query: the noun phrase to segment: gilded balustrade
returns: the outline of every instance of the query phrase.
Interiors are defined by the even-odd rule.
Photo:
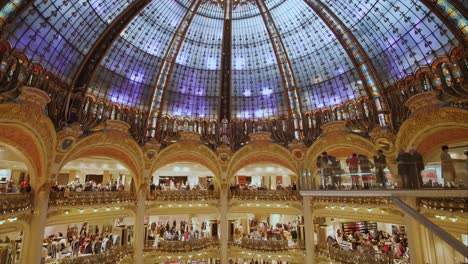
[[[408,259],[404,258],[399,258],[401,259],[391,257],[386,255],[382,253],[368,253],[364,252],[362,253],[358,251],[345,250],[341,248],[330,247],[327,253],[328,257],[333,260],[342,263],[350,263],[381,264],[386,264],[390,263],[395,264],[406,264],[410,263]]]
[[[246,249],[254,250],[269,251],[286,251],[294,249],[303,250],[305,249],[305,242],[302,240],[297,240],[289,241],[285,239],[281,240],[262,240],[256,239],[244,238],[239,242],[234,242],[230,244]]]
[[[71,258],[67,257],[59,260],[54,260],[54,263],[67,264],[113,264],[118,262],[127,257],[131,256],[133,253],[133,249],[128,247],[118,247],[116,248],[112,248],[105,252],[99,254],[89,255],[85,255]]]
[[[438,210],[452,212],[458,212],[463,213],[468,211],[468,202],[466,198],[419,198],[419,205],[427,209]]]
[[[313,197],[313,203],[328,204],[344,204],[369,205],[387,205],[391,203],[390,199],[389,199],[385,197],[348,197],[328,196],[317,196]]]
[[[186,241],[181,241],[161,240],[156,243],[153,241],[148,241],[145,248],[145,251],[151,251],[174,252],[187,252],[200,250],[212,247],[219,247],[219,240],[215,238],[202,238],[198,239]]]
[[[244,200],[256,200],[277,201],[290,201],[301,200],[301,197],[297,191],[287,190],[232,190],[230,196],[231,199]]]
[[[156,201],[198,201],[211,200],[215,200],[219,198],[219,192],[211,190],[187,190],[181,191],[177,190],[165,191],[157,190],[153,192],[150,192],[147,196],[147,200]]]
[[[4,214],[16,212],[25,210],[31,207],[32,203],[32,193],[1,193],[0,196],[1,201],[0,202],[0,206],[1,214]]]
[[[89,206],[89,205],[112,204],[116,204],[121,203],[130,202],[135,200],[134,194],[127,192],[114,191],[112,192],[101,192],[90,191],[86,192],[50,192],[49,206],[69,206],[84,205]]]

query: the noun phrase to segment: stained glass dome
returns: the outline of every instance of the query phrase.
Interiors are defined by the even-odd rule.
[[[227,52],[223,45],[227,31],[231,36],[229,73],[231,80],[231,118],[262,118],[287,115],[291,100],[288,96],[287,80],[293,80],[301,112],[307,112],[340,104],[366,95],[365,79],[356,64],[370,63],[374,68],[381,89],[427,65],[439,56],[446,55],[460,42],[444,22],[421,1],[411,0],[205,0],[155,0],[151,1],[125,0],[35,0],[3,32],[3,38],[8,40],[13,49],[27,55],[30,61],[38,63],[66,83],[72,85],[89,55],[99,45],[107,45],[85,87],[86,92],[98,98],[149,112],[159,94],[162,115],[219,119],[222,66],[222,54]],[[333,23],[342,23],[370,61],[360,63],[347,48],[342,35],[334,29]],[[106,38],[124,14],[130,14],[131,19],[111,42],[106,42]],[[312,5],[325,6],[330,18],[316,12]],[[225,16],[227,3],[232,4],[229,15]],[[145,2],[139,10],[134,11],[137,2]],[[466,18],[462,17],[459,27],[466,26]],[[156,90],[157,85],[162,86],[160,95]],[[232,24],[226,32],[226,21]],[[11,6],[23,1],[10,1]]]

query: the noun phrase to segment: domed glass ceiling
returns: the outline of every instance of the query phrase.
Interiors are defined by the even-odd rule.
[[[321,0],[326,6],[346,25],[364,49],[376,70],[382,84],[386,86],[430,63],[438,56],[448,54],[451,48],[460,44],[444,23],[423,4],[415,0]],[[304,0],[266,0],[265,3],[284,46],[295,78],[299,97],[303,112],[339,104],[366,94],[362,79],[347,53],[333,32]],[[86,91],[99,98],[148,111],[151,105],[153,93],[168,49],[188,9],[192,4],[192,0],[153,0],[136,15],[111,45],[97,69]],[[36,0],[5,32],[3,38],[8,40],[15,49],[28,55],[31,61],[39,63],[67,83],[71,83],[86,56],[112,22],[134,2],[130,0]],[[231,67],[232,89],[231,98],[232,118],[257,118],[288,115],[288,102],[274,47],[256,0],[235,0],[232,15],[232,60]],[[193,18],[183,39],[162,101],[162,113],[174,116],[205,118],[218,118],[218,114],[221,80],[221,59],[223,39],[224,15],[223,1],[217,0],[202,0],[201,4]]]

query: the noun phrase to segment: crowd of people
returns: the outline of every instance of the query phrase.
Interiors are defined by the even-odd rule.
[[[373,157],[373,162],[369,160],[369,159],[366,155],[353,153],[346,161],[349,168],[352,183],[351,184],[351,189],[369,189],[374,186],[374,175],[371,170],[375,168],[375,173],[377,184],[382,188],[386,188],[386,178],[384,172],[387,162],[382,150],[379,150],[376,156]],[[341,166],[341,162],[335,157],[323,151],[322,155],[317,157],[316,163],[320,177],[320,189],[340,189],[344,188],[342,178],[345,173]]]
[[[277,223],[273,225],[268,222],[270,221],[260,221],[253,219],[249,221],[249,225],[250,229],[249,232],[244,234],[244,230],[242,224],[235,227],[234,232],[234,241],[240,242],[242,238],[246,238],[254,240],[284,240],[293,241],[298,239],[298,229],[297,224],[289,222],[286,224]]]
[[[402,188],[406,188],[415,189],[423,187],[423,181],[421,176],[421,172],[423,171],[425,166],[423,160],[422,155],[416,151],[415,147],[410,147],[409,151],[405,152],[403,148],[400,148],[396,159],[398,171],[401,180]]]
[[[28,193],[32,191],[32,189],[28,180],[26,179],[25,179],[19,183],[17,187],[14,182],[10,180],[0,185],[0,193]]]
[[[55,184],[51,187],[51,192],[98,192],[98,191],[102,192],[109,191],[125,191],[125,186],[122,182],[120,184],[116,181],[113,183],[102,184],[104,183],[98,183],[94,181],[89,181],[82,184],[78,178],[67,185],[63,185]]]
[[[455,168],[453,160],[448,152],[448,146],[442,146],[442,151],[440,156],[441,162],[441,168],[444,185],[431,179],[426,182],[423,181],[422,172],[425,168],[425,164],[422,156],[414,147],[410,147],[407,152],[403,148],[399,148],[398,155],[394,161],[401,182],[389,182],[384,171],[387,167],[387,159],[382,150],[378,151],[371,161],[366,155],[354,153],[344,161],[348,167],[349,173],[344,170],[341,166],[341,162],[336,157],[329,155],[326,151],[317,157],[316,163],[320,177],[320,189],[345,189],[343,177],[349,177],[351,180],[351,189],[369,189],[374,187],[383,188],[397,188],[412,189],[436,187],[446,187],[450,188],[457,187],[463,187],[463,180],[458,177]],[[468,171],[468,162],[465,169]],[[465,152],[465,156],[468,156],[468,152]]]
[[[151,223],[148,230],[148,241],[153,241],[152,246],[157,248],[159,241],[163,240],[168,241],[189,241],[196,240],[207,237],[210,237],[210,232],[207,227],[207,223],[203,221],[200,226],[192,222],[181,220],[178,225],[176,219],[170,223],[170,221],[156,223],[156,222]]]
[[[244,184],[246,185],[236,184],[234,185],[230,185],[230,189],[231,193],[233,191],[252,190],[271,190],[271,189],[265,186],[250,185]],[[291,185],[285,186],[281,184],[279,184],[276,186],[276,190],[281,190],[296,191],[297,189],[296,183],[294,183]]]
[[[156,191],[165,191],[176,190],[180,191],[191,190],[214,190],[214,183],[210,180],[206,185],[200,183],[193,186],[191,186],[189,182],[185,181],[175,182],[171,179],[168,184],[162,183],[158,183],[157,185],[153,182],[150,186],[150,193],[154,193]]]
[[[100,232],[97,228],[93,231],[89,230],[89,226],[87,222],[85,222],[78,231],[78,227],[69,229],[66,236],[61,232],[48,235],[43,241],[42,255],[43,263],[48,259],[72,258],[74,257],[98,254],[108,251],[118,243],[119,239],[120,238],[107,231]]]
[[[408,257],[408,240],[405,232],[400,230],[397,226],[393,225],[391,234],[381,230],[373,230],[363,233],[359,231],[352,233],[344,234],[339,228],[337,231],[335,236],[330,236],[326,239],[329,247],[340,248],[344,250],[350,250],[373,255],[380,253],[395,258],[399,258]]]

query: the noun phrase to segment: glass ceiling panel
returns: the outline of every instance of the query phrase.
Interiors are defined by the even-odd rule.
[[[172,0],[163,0],[159,1],[154,1],[143,10],[124,30],[110,48],[98,69],[92,81],[88,91],[100,98],[104,97],[110,101],[143,109],[148,109],[157,75],[160,69],[162,62],[171,40],[186,10],[178,3]]]
[[[421,66],[430,64],[436,56],[447,54],[458,42],[453,35],[434,13],[419,1],[406,1],[402,0],[386,1],[367,1],[355,0],[343,1],[325,0],[325,4],[347,25],[367,52],[385,86],[409,74],[413,73]]]
[[[166,94],[163,104],[163,114],[182,116],[205,118],[217,118],[218,114],[220,82],[220,70],[222,46],[223,28],[223,20],[213,18],[197,14],[193,19],[180,49],[172,75],[167,89],[171,92]],[[220,6],[211,4],[204,4],[205,12],[214,13],[218,12],[221,8]]]
[[[31,60],[39,63],[65,81],[70,83],[84,57],[99,37],[113,20],[131,1],[124,1],[118,0],[103,2],[99,0],[92,1],[80,0],[62,0],[48,1],[36,0],[12,25],[3,37],[9,41],[18,50],[25,53]]]
[[[240,118],[238,117],[258,118],[286,115],[288,114],[287,102],[284,93],[284,87],[280,72],[278,68],[276,57],[266,28],[263,19],[258,13],[258,8],[253,4],[247,4],[236,9],[236,17],[245,17],[241,19],[234,19],[232,27],[232,96],[232,118]],[[258,15],[250,16],[255,13]]]
[[[333,33],[303,0],[294,0],[292,1],[283,1],[281,5],[274,8],[276,1],[267,1],[270,11],[279,31],[288,54],[294,72],[303,111],[310,111],[322,107],[340,104],[348,100],[357,98],[366,93],[363,87],[356,84],[360,77],[353,69],[354,67],[346,52]]]
[[[350,29],[367,53],[376,69],[376,73],[386,86],[430,63],[438,56],[445,55],[459,43],[447,27],[426,6],[415,0],[374,0],[370,1],[354,0],[322,0]],[[31,61],[37,62],[69,84],[86,55],[108,27],[134,0],[35,0],[31,6],[17,18],[3,34],[3,38],[9,41],[14,49],[27,55]],[[303,0],[266,0],[267,6],[281,36],[295,77],[303,112],[342,103],[365,94],[362,81],[344,49],[331,31]],[[188,7],[195,0],[154,0],[137,16],[129,24],[113,44],[98,67],[88,91],[99,98],[148,110],[154,86],[163,60],[172,38]],[[286,115],[288,110],[283,83],[271,40],[254,0],[239,0],[233,11],[232,44],[232,118],[256,118]],[[163,104],[163,113],[173,115],[213,118],[217,117],[219,98],[221,51],[224,9],[220,0],[207,0],[200,6],[178,55]]]

